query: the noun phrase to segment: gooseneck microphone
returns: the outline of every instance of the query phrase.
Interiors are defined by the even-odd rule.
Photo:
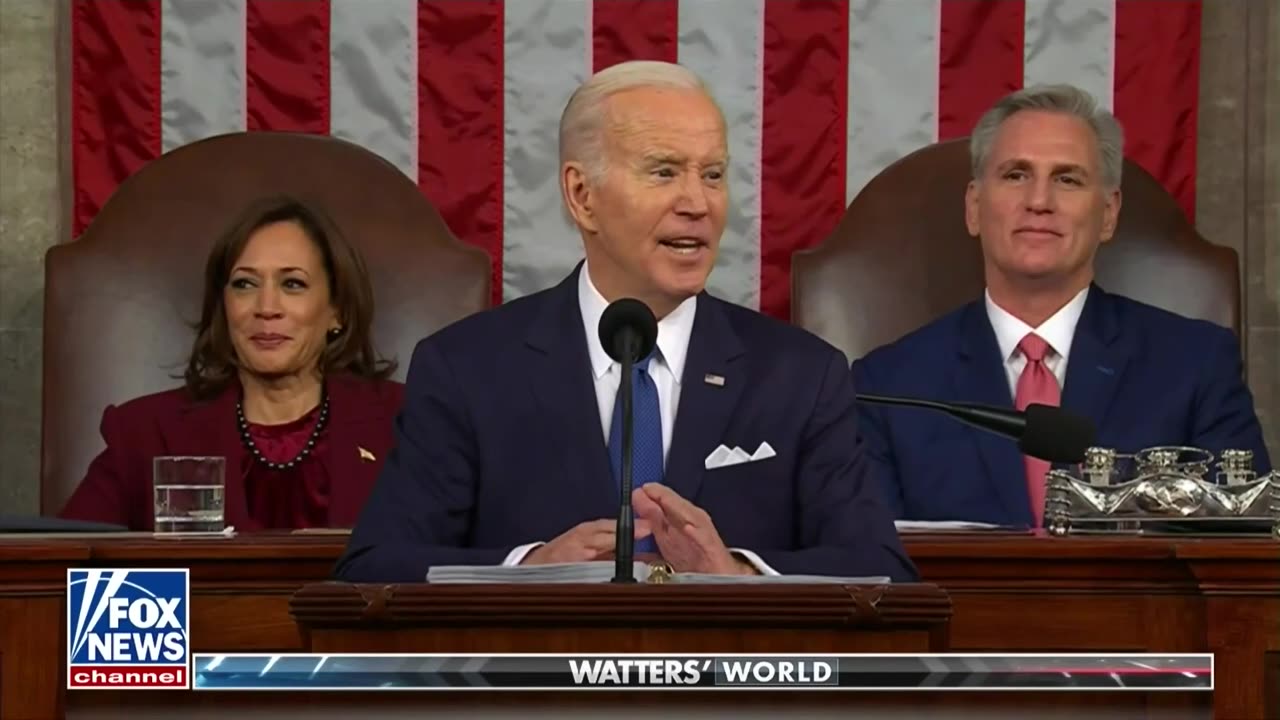
[[[621,449],[620,500],[616,531],[615,574],[612,583],[635,583],[633,564],[634,560],[634,520],[631,499],[633,484],[632,474],[633,428],[632,406],[633,402],[632,373],[635,362],[649,355],[655,346],[657,337],[657,320],[647,305],[637,299],[623,298],[611,303],[602,314],[598,328],[600,341],[608,355],[622,366],[620,392],[617,402],[621,403]]]
[[[1087,449],[1095,444],[1096,428],[1090,419],[1069,412],[1060,407],[1031,403],[1023,412],[993,406],[971,403],[947,403],[923,399],[863,394],[856,394],[857,400],[878,404],[927,408],[943,412],[965,423],[1015,440],[1023,454],[1053,463],[1078,463],[1083,461]]]

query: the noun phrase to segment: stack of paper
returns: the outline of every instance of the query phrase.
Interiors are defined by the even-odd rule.
[[[987,523],[963,521],[920,521],[899,520],[894,523],[899,532],[932,532],[955,531],[998,530],[1007,530],[1012,528]]]
[[[815,575],[748,575],[744,576],[691,573],[677,573],[672,576],[672,581],[685,584],[696,583],[738,583],[761,584],[830,584],[853,585],[888,584],[892,580],[887,576],[853,577],[819,576]]]
[[[601,583],[610,581],[615,575],[615,563],[611,561],[597,561],[593,562],[506,566],[437,566],[430,568],[426,578],[429,583]],[[633,562],[633,576],[642,583],[648,576],[649,568],[645,562]]]
[[[438,566],[430,568],[426,579],[430,583],[607,583],[614,577],[615,563],[611,561],[535,565],[501,566]],[[690,573],[673,573],[668,581],[674,583],[721,583],[774,583],[885,584],[890,582],[890,578],[881,576],[857,578],[805,575],[753,575],[745,576]],[[651,572],[648,563],[636,561],[633,565],[633,575],[638,583],[645,583]]]

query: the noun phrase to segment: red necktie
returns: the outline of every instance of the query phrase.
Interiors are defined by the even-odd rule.
[[[1027,361],[1016,385],[1015,406],[1020,412],[1030,404],[1040,404],[1056,406],[1060,405],[1060,390],[1056,377],[1043,361],[1051,349],[1047,342],[1033,333],[1029,333],[1019,343],[1018,348]],[[1042,527],[1045,497],[1045,476],[1050,467],[1049,462],[1024,455],[1027,485],[1036,528]]]

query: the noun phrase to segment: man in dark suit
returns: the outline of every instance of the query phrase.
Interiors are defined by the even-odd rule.
[[[355,581],[422,581],[431,566],[449,564],[526,564],[606,560],[612,555],[618,504],[619,426],[615,400],[621,381],[632,382],[637,553],[657,553],[677,571],[729,574],[813,574],[915,578],[887,509],[867,477],[867,464],[856,437],[856,408],[843,355],[813,335],[708,295],[705,290],[728,212],[725,120],[695,75],[674,64],[633,61],[594,75],[570,100],[561,119],[561,190],[568,211],[583,237],[586,261],[558,286],[463,320],[420,342],[413,356],[394,449],[336,570],[339,577]],[[626,296],[643,301],[660,321],[656,349],[627,380],[601,346],[596,326],[608,303]]]
[[[1105,291],[1093,283],[1096,248],[1113,236],[1121,203],[1122,131],[1114,117],[1076,87],[1027,88],[1002,100],[978,122],[971,140],[973,175],[965,200],[967,227],[983,244],[986,295],[852,364],[852,377],[858,391],[1026,408],[1030,402],[1059,405],[1092,418],[1099,430],[1097,445],[1130,453],[1157,445],[1189,445],[1212,451],[1253,450],[1255,469],[1266,473],[1270,465],[1249,391],[1243,383],[1239,345],[1229,329],[1179,316]],[[1042,522],[1047,463],[1021,455],[1014,443],[927,410],[860,408],[862,434],[877,477],[898,518],[918,520],[964,520],[1038,528]]]

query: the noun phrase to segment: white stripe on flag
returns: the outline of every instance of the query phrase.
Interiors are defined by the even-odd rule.
[[[571,94],[587,78],[590,41],[589,9],[586,0],[525,0],[504,4],[504,164],[503,295],[506,301],[544,289],[560,281],[584,255],[579,235],[566,222],[559,190],[559,155],[558,128],[560,115]]]
[[[246,0],[162,0],[160,56],[162,152],[168,152],[182,145],[220,134],[245,130],[246,77],[245,62]]]
[[[764,0],[737,0],[729,4],[718,0],[680,0],[678,10],[678,61],[699,75],[707,84],[723,111],[728,125],[730,199],[727,225],[722,240],[716,269],[710,276],[708,290],[719,298],[751,308],[759,308],[760,284],[760,252],[762,92]]]
[[[941,0],[851,0],[849,7],[849,41],[848,56],[846,204],[877,174],[898,159],[937,140]]]
[[[418,80],[417,7],[415,0],[330,0],[330,134],[361,145],[385,158],[417,183],[418,177]]]
[[[1115,0],[1026,0],[1025,8],[1024,67],[1024,85],[1028,86],[1040,83],[1071,83],[1090,93],[1107,108],[1112,107],[1114,66]]]

